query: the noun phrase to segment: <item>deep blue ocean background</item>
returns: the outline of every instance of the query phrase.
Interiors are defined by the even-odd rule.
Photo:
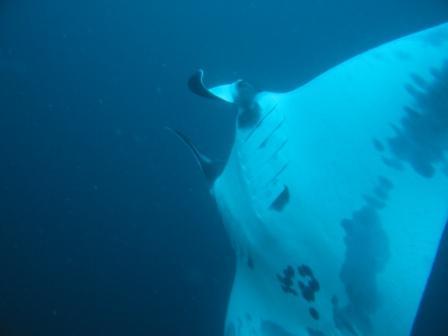
[[[244,78],[260,89],[282,91],[294,88],[349,57],[384,42],[448,20],[448,0],[338,0],[300,0],[152,1],[99,0],[81,1],[39,0],[0,0],[0,336],[155,335],[222,335],[227,301],[233,275],[233,253],[204,179],[187,149],[163,128],[169,126],[184,130],[203,151],[215,158],[225,159],[231,145],[235,114],[229,106],[201,99],[188,92],[185,81],[198,66],[207,69],[208,83],[219,83]],[[448,335],[446,291],[448,259],[444,248],[418,322],[416,335]]]

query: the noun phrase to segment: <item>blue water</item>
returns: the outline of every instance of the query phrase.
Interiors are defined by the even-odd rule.
[[[448,0],[394,1],[324,0],[304,1],[292,0],[160,1],[92,0],[88,1],[28,0],[1,0],[0,6],[0,336],[45,335],[222,335],[226,306],[233,274],[233,253],[204,179],[189,152],[163,127],[170,126],[184,130],[203,151],[216,158],[225,159],[231,144],[235,115],[230,107],[199,99],[188,92],[185,79],[198,67],[206,68],[210,84],[244,78],[262,90],[289,90],[357,53],[386,41],[448,20]],[[443,320],[447,311],[446,288],[448,258],[444,249],[416,327],[416,335],[444,335],[448,328]]]

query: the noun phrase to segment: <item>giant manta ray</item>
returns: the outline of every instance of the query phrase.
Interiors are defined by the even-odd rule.
[[[448,216],[448,23],[385,44],[342,63],[295,90],[284,93],[258,92],[244,81],[208,88],[204,85],[202,69],[190,78],[189,87],[196,94],[234,104],[238,109],[235,140],[229,158],[221,171],[215,163],[197,150],[187,137],[175,130],[177,135],[191,148],[210,183],[210,190],[217,203],[237,257],[236,273],[229,303],[225,327],[225,336],[362,336],[409,335],[416,315]]]

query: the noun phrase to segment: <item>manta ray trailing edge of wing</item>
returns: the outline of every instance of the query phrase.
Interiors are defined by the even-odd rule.
[[[384,44],[338,65],[301,87],[286,93],[258,92],[242,81],[210,88],[204,86],[202,69],[189,80],[189,88],[198,95],[233,103],[239,111],[234,143],[225,167],[219,174],[182,133],[174,131],[191,149],[205,174],[209,176],[210,186],[236,253],[236,272],[228,307],[225,328],[225,336],[334,336],[408,336],[411,331],[448,216],[448,23]]]

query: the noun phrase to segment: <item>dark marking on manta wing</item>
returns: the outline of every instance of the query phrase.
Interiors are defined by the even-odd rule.
[[[392,159],[383,159],[386,164],[394,164],[407,163],[420,175],[426,178],[432,178],[440,166],[441,173],[448,174],[448,165],[445,159],[445,155],[448,150],[448,58],[440,68],[431,70],[432,80],[425,80],[417,75],[412,74],[405,88],[414,100],[413,105],[404,107],[405,114],[398,125],[392,126],[396,134],[387,140],[388,147],[393,155]],[[445,31],[443,35],[446,39],[448,35]],[[439,34],[435,32],[433,38]]]
[[[290,195],[288,187],[285,185],[282,191],[275,199],[272,203],[270,207],[274,210],[277,211],[282,211],[283,209],[289,201],[290,199]]]
[[[298,284],[301,291],[302,296],[306,301],[310,302],[314,302],[315,298],[315,292],[303,282],[299,280]]]
[[[381,222],[379,212],[381,208],[387,201],[389,193],[392,188],[392,184],[386,177],[379,177],[374,191],[365,198],[365,205],[360,209],[354,212],[351,219],[344,219],[341,224],[345,232],[344,242],[346,247],[345,259],[341,269],[340,277],[345,287],[349,302],[346,307],[342,308],[337,307],[337,299],[334,297],[334,314],[343,328],[349,328],[343,325],[347,321],[351,321],[361,331],[366,334],[372,333],[370,318],[377,310],[379,302],[377,283],[377,274],[383,270],[389,258],[390,252],[389,241]]]

